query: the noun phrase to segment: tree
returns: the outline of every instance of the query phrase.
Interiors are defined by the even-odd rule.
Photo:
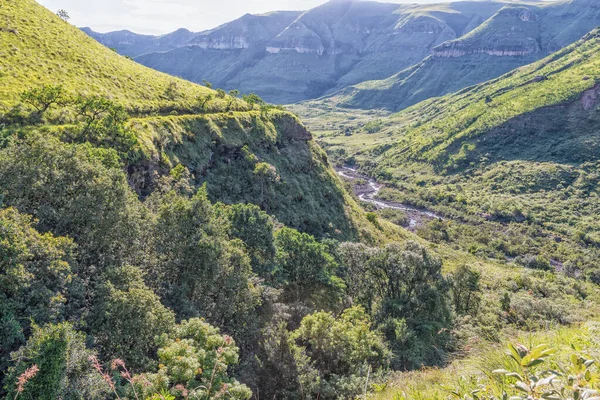
[[[345,270],[344,277],[347,283],[349,293],[357,302],[373,312],[380,329],[384,332],[394,353],[393,364],[395,368],[410,368],[425,364],[432,364],[441,360],[441,353],[448,338],[447,332],[451,322],[447,298],[449,287],[447,280],[441,275],[441,262],[429,254],[425,248],[414,242],[409,242],[403,245],[393,243],[381,248],[369,248],[363,245],[344,244],[339,247]]]
[[[261,162],[256,165],[253,174],[259,179],[261,190],[261,195],[260,204],[265,206],[264,201],[264,194],[266,185],[271,182],[278,182],[280,179],[278,175],[275,167],[265,162]]]
[[[447,280],[441,274],[442,264],[440,260],[431,256],[424,247],[414,242],[409,242],[404,245],[392,243],[381,249],[371,261],[371,268],[375,268],[377,278],[374,288],[382,299],[377,318],[395,354],[393,362],[396,368],[404,368],[439,362],[442,357],[438,349],[443,349],[448,336],[446,332],[451,322],[447,298],[449,287]]]
[[[243,96],[243,100],[247,103],[252,106],[257,105],[260,107],[266,105],[266,102],[256,94],[252,93],[253,94],[245,95]]]
[[[206,112],[207,110],[207,105],[214,99],[215,95],[214,93],[209,93],[203,96],[200,96],[197,98],[199,110]]]
[[[50,234],[42,235],[32,227],[33,222],[31,217],[21,214],[13,208],[0,210],[0,371],[6,371],[9,353],[17,349],[31,333],[31,323],[43,324],[63,321],[65,317],[65,305],[69,297],[69,289],[73,279],[71,264],[73,260],[74,244],[71,239],[56,237]]]
[[[344,243],[339,246],[339,253],[342,260],[342,267],[343,275],[341,276],[346,285],[346,292],[348,297],[352,299],[354,303],[365,308],[371,316],[379,299],[377,292],[373,288],[379,278],[378,272],[375,268],[371,268],[370,262],[375,256],[378,250],[374,248],[370,248],[363,244],[355,243]]]
[[[59,9],[57,12],[57,16],[63,20],[63,21],[67,22],[70,20],[70,16],[67,11],[63,9]]]
[[[343,290],[343,281],[333,274],[337,266],[334,259],[328,252],[326,246],[316,241],[313,237],[290,228],[283,228],[275,233],[275,244],[277,249],[275,279],[284,290],[284,301],[298,306],[303,304],[313,310],[318,308],[335,309],[339,304],[341,294]]]
[[[84,123],[84,132],[88,132],[94,125],[106,118],[109,121],[116,124],[123,123],[127,121],[129,117],[123,106],[119,105],[108,99],[97,96],[92,96],[88,97],[79,97],[76,101],[76,107],[78,116],[81,117]]]
[[[228,94],[222,89],[217,89],[216,92],[216,97],[221,99],[226,98],[224,97]]]
[[[452,287],[452,300],[455,312],[460,315],[463,315],[471,313],[476,313],[479,307],[481,300],[481,287],[480,282],[481,274],[465,265],[460,266],[452,277],[451,281]]]
[[[211,88],[213,87],[212,83],[209,82],[205,80],[203,80],[204,87],[205,85],[207,88]]]
[[[202,188],[191,198],[180,195],[173,191],[163,195],[158,194],[149,200],[157,218],[153,234],[153,244],[156,250],[155,259],[156,264],[150,273],[151,281],[155,282],[166,304],[174,310],[179,318],[190,318],[202,316],[212,323],[232,333],[242,334],[253,327],[256,322],[255,308],[260,304],[261,286],[252,273],[250,261],[240,240],[229,240],[227,220],[219,216],[207,196],[206,188]]]
[[[70,236],[78,246],[76,271],[81,277],[90,278],[96,276],[103,267],[127,264],[137,264],[137,258],[140,254],[141,218],[142,205],[129,185],[117,153],[113,150],[95,149],[90,145],[66,144],[51,135],[33,133],[22,139],[13,141],[8,147],[0,150],[0,194],[4,196],[4,203],[32,216],[38,221],[35,226],[40,232],[51,232],[57,236]]]
[[[355,398],[364,391],[368,382],[368,375],[388,366],[390,353],[381,333],[372,330],[372,320],[362,307],[354,307],[344,311],[337,319],[331,313],[321,312],[306,316],[302,321],[299,328],[291,334],[292,350],[299,373],[300,387],[304,398],[320,398],[324,399]]]
[[[62,86],[43,85],[43,86],[26,91],[21,94],[21,101],[35,108],[40,117],[54,105],[59,104],[63,104],[66,100],[66,94]]]
[[[232,107],[237,97],[239,96],[240,92],[237,90],[230,90],[229,93],[229,99],[227,108],[228,112]]]
[[[157,348],[155,338],[170,331],[175,326],[175,318],[173,313],[162,305],[158,296],[144,284],[142,274],[139,269],[131,267],[123,267],[108,271],[104,276],[101,283],[94,291],[94,305],[87,324],[104,359],[123,359],[128,366],[138,369],[152,366],[152,356]]]
[[[17,394],[26,399],[49,400],[61,399],[68,400],[78,400],[82,399],[99,400],[105,400],[110,388],[93,370],[88,360],[95,355],[93,351],[88,350],[85,345],[85,335],[74,330],[70,324],[66,323],[53,325],[48,325],[41,327],[34,326],[34,330],[32,335],[24,346],[19,349],[13,356],[15,363],[9,370],[5,380],[8,398],[15,398]],[[27,383],[21,386],[22,392],[18,392],[19,388],[18,381],[21,376],[29,378]],[[35,374],[30,373],[37,370]]]
[[[231,238],[239,239],[243,242],[250,257],[254,272],[264,279],[272,279],[272,274],[274,266],[274,260],[276,252],[274,241],[274,223],[272,218],[257,206],[252,204],[237,204],[229,206],[220,206],[219,211],[224,214],[229,222],[229,234]]]
[[[238,363],[238,350],[233,339],[229,336],[220,334],[219,330],[200,319],[196,318],[183,322],[174,329],[172,333],[162,335],[159,340],[160,346],[158,357],[160,365],[157,374],[146,374],[134,377],[134,381],[139,382],[138,391],[146,395],[162,390],[174,395],[178,399],[210,399],[223,398],[235,400],[249,399],[252,395],[250,389],[229,376],[228,369]],[[144,385],[148,381],[152,385]]]
[[[176,81],[171,81],[165,90],[165,95],[167,99],[171,100],[175,100],[179,95],[179,87]]]

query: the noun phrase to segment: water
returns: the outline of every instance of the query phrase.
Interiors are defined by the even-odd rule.
[[[431,211],[413,207],[400,203],[377,199],[378,194],[384,186],[380,184],[375,180],[358,172],[357,169],[349,167],[342,167],[335,170],[340,176],[352,181],[361,180],[367,181],[367,185],[355,185],[354,190],[356,194],[361,201],[375,205],[379,209],[392,209],[404,211],[409,218],[409,228],[414,229],[425,222],[434,219],[438,219],[445,220],[442,216]]]

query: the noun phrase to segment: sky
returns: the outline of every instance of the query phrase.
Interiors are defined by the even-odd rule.
[[[43,5],[53,11],[64,9],[68,12],[71,18],[70,22],[79,27],[90,27],[99,32],[127,29],[137,33],[154,34],[164,34],[180,28],[186,28],[196,32],[212,28],[235,19],[247,13],[261,13],[278,10],[306,10],[324,3],[326,0],[37,0]],[[406,3],[421,3],[433,2],[437,0],[385,0],[385,2]]]

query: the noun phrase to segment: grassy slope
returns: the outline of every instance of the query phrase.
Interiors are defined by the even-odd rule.
[[[31,0],[6,0],[0,6],[0,98],[0,105],[5,106],[12,105],[24,90],[46,84],[63,84],[69,91],[80,94],[95,94],[111,98],[133,109],[152,110],[158,108],[159,102],[168,102],[165,92],[170,82],[178,82],[182,94],[181,103],[192,101],[195,95],[207,93],[207,89],[146,68],[124,57],[119,56],[108,48],[100,45],[94,40],[57,17],[51,12]],[[7,30],[16,29],[14,33]]]
[[[418,371],[403,373],[396,373],[389,385],[373,397],[374,400],[442,400],[471,395],[482,389],[480,385],[489,381],[489,377],[494,377],[493,371],[497,369],[505,369],[511,367],[507,360],[506,347],[499,345],[491,346],[487,343],[479,343],[474,345],[470,355],[464,359],[454,361],[447,367],[440,369],[425,369]],[[530,348],[542,344],[547,345],[558,352],[550,358],[552,362],[568,363],[570,356],[573,352],[570,346],[574,345],[582,353],[593,359],[597,360],[600,356],[598,349],[600,342],[600,334],[598,322],[590,322],[579,326],[565,327],[543,332],[527,333],[517,333],[507,336],[504,340],[514,343],[520,343]],[[502,386],[498,383],[493,389],[499,390]],[[498,397],[500,393],[492,393]]]
[[[181,162],[195,173],[199,184],[207,182],[214,200],[260,202],[256,192],[257,181],[252,172],[255,162],[266,161],[276,166],[282,179],[274,190],[265,194],[265,203],[272,204],[270,211],[284,223],[318,235],[326,234],[341,239],[357,238],[361,231],[368,233],[371,229],[357,205],[344,190],[322,152],[299,121],[291,113],[276,111],[261,115],[239,100],[233,108],[241,111],[228,113],[218,112],[198,115],[160,116],[175,111],[182,113],[192,112],[196,97],[210,93],[207,88],[148,69],[104,47],[32,0],[10,0],[0,4],[0,108],[0,115],[19,103],[20,92],[46,84],[62,84],[69,93],[104,96],[124,105],[136,116],[130,123],[144,147],[146,158],[129,167],[131,181],[140,187],[147,186],[154,172],[167,173],[171,167]],[[36,127],[52,132],[68,130],[70,126]],[[167,87],[176,82],[176,96],[167,96]],[[245,162],[242,152],[257,156],[253,163]],[[225,100],[215,100],[215,110],[224,109]],[[246,144],[249,151],[241,151]]]

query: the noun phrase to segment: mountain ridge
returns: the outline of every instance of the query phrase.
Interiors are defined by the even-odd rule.
[[[168,50],[147,53],[147,46],[136,50],[117,48],[118,52],[135,57],[139,63],[197,82],[208,81],[219,87],[257,93],[269,101],[280,103],[289,103],[320,96],[329,91],[367,80],[385,78],[420,61],[429,54],[432,48],[448,40],[455,39],[470,31],[491,16],[506,3],[473,1],[448,3],[440,5],[405,5],[386,3],[333,1],[303,12],[277,12],[259,15],[246,15],[214,29],[200,33],[188,41]],[[103,44],[113,43],[98,37]]]
[[[382,108],[391,111],[398,111],[432,97],[441,96],[497,77],[514,69],[538,60],[572,43],[600,24],[600,15],[597,6],[589,7],[587,3],[576,1],[563,1],[546,4],[542,3],[526,5],[514,4],[505,6],[487,21],[463,37],[448,41],[433,48],[432,54],[419,63],[384,80],[366,82],[348,87],[331,95],[327,102],[344,107],[367,109],[374,108]],[[572,21],[565,25],[563,21]]]

